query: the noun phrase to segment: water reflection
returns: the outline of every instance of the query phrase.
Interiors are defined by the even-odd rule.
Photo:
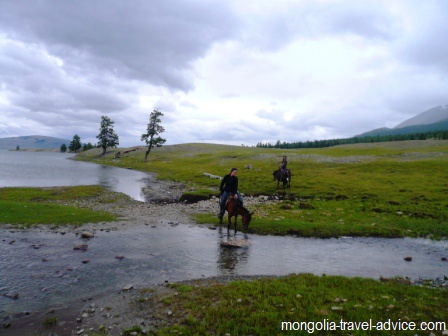
[[[218,271],[219,275],[234,275],[238,274],[238,269],[244,269],[247,265],[249,257],[250,245],[249,235],[243,233],[243,237],[238,239],[243,239],[248,242],[246,246],[240,248],[230,247],[225,247],[221,246],[221,242],[228,242],[237,238],[237,234],[232,236],[227,234],[227,229],[220,227],[219,230],[219,241],[218,245],[219,247],[219,251],[217,263],[218,265]],[[225,234],[222,232],[225,231]]]

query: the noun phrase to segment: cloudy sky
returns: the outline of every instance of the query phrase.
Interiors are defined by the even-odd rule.
[[[433,107],[448,104],[448,1],[442,0],[296,0],[292,1],[188,0],[101,0],[0,0],[0,138],[36,134],[72,139],[77,133],[83,142],[96,143],[102,114],[112,119],[122,147],[142,144],[140,137],[148,124],[150,112],[156,108],[163,112],[162,124],[166,130],[162,135],[168,144],[200,142],[254,145],[259,142],[300,141],[349,137],[380,127],[393,127],[405,120]]]

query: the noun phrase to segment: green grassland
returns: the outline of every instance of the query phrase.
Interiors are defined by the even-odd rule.
[[[263,204],[252,210],[255,215],[248,231],[263,234],[290,234],[308,237],[367,236],[384,237],[428,237],[435,238],[448,237],[447,216],[448,202],[448,140],[425,140],[336,146],[328,148],[287,150],[207,144],[187,144],[167,146],[153,149],[145,163],[143,159],[145,147],[135,150],[112,149],[103,157],[99,148],[78,154],[76,159],[155,173],[160,178],[186,183],[185,191],[195,190],[202,194],[218,195],[219,180],[210,178],[203,173],[221,176],[226,175],[233,166],[239,169],[240,190],[246,197],[262,195],[277,195],[286,201],[275,204]],[[291,187],[284,190],[274,182],[272,174],[281,160],[282,155],[288,155],[288,167],[292,172]],[[197,215],[197,220],[202,223],[216,223],[215,214]],[[119,150],[122,154],[119,159],[113,159]]]
[[[292,275],[283,277],[259,279],[247,281],[236,281],[225,284],[213,280],[192,282],[185,284],[172,284],[170,292],[159,295],[143,289],[140,296],[128,307],[141,315],[158,317],[162,321],[159,330],[146,334],[165,335],[282,335],[290,333],[305,335],[311,334],[328,335],[421,335],[430,333],[413,330],[401,331],[386,330],[355,330],[354,325],[347,322],[367,322],[371,320],[375,326],[379,322],[404,322],[407,326],[412,322],[419,328],[421,322],[442,322],[434,335],[441,335],[440,326],[446,325],[448,292],[444,290],[413,286],[408,286],[397,279],[387,281],[359,278],[348,278],[340,276],[317,276],[309,274]],[[319,325],[313,330],[312,325],[307,323],[309,330],[295,331],[281,330],[281,322],[333,322],[340,326],[340,320],[346,323],[344,329],[318,330]],[[123,335],[129,335],[132,330],[141,335],[147,335],[142,332],[145,327],[135,326],[124,331]],[[170,319],[164,318],[167,311],[172,311]]]
[[[96,202],[108,203],[115,202],[118,198],[123,197],[120,194],[107,191],[102,186],[76,186],[73,187],[31,188],[0,188],[0,224],[10,224],[25,227],[40,224],[51,224],[56,226],[71,225],[77,226],[85,223],[92,222],[113,221],[118,217],[107,212],[90,210],[89,206]]]

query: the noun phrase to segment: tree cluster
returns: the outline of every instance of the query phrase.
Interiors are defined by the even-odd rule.
[[[277,141],[275,144],[258,142],[256,147],[267,148],[295,149],[302,148],[317,148],[332,147],[332,146],[349,144],[364,143],[386,142],[393,141],[418,140],[425,140],[429,139],[444,140],[448,139],[448,130],[443,130],[439,131],[433,131],[418,133],[399,135],[368,136],[362,137],[356,137],[340,139],[320,140],[301,142],[294,142],[290,143]]]
[[[152,148],[162,146],[166,141],[166,139],[161,138],[159,134],[164,132],[165,130],[163,126],[161,126],[161,118],[164,114],[156,109],[150,113],[149,121],[146,132],[141,135],[141,141],[144,141],[149,146],[145,154],[145,162]],[[99,140],[95,147],[103,149],[102,155],[106,154],[107,148],[116,147],[119,145],[119,137],[112,126],[116,123],[106,116],[101,116],[100,133],[95,137]],[[94,147],[90,142],[87,144],[81,144],[81,138],[76,133],[68,148],[71,152],[77,152],[81,150],[81,147],[84,151]],[[64,143],[59,150],[64,153],[67,149]]]

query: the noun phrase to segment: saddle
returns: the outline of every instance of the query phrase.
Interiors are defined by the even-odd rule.
[[[233,197],[237,194],[229,194],[227,197],[225,204],[225,208],[227,208],[231,200],[235,198]],[[243,207],[244,209],[243,205],[243,201],[242,203],[237,197],[236,202],[235,208],[239,207]]]
[[[228,195],[225,203],[225,204],[227,208],[228,203],[234,198],[235,194],[229,193]]]

